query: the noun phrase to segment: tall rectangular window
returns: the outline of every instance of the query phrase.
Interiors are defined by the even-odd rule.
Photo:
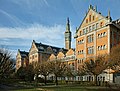
[[[86,28],[86,33],[88,33],[88,28]]]
[[[93,34],[88,36],[87,37],[87,42],[90,43],[94,41],[94,37]]]
[[[87,51],[89,51],[86,53],[90,54],[93,54],[94,52],[94,47],[92,46],[93,47],[88,47]]]
[[[89,22],[91,22],[91,15],[89,15]]]
[[[95,30],[95,25],[94,26],[93,24],[92,29]]]
[[[93,17],[93,22],[94,20],[94,15]]]
[[[89,27],[89,32],[93,31],[92,30],[92,27],[90,25]]]
[[[80,37],[82,34],[80,30],[80,32]]]
[[[86,32],[85,28],[84,30],[83,28],[83,34],[87,33]]]
[[[96,23],[96,29],[98,29],[99,25],[100,24]]]

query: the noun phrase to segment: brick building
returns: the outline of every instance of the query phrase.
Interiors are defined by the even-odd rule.
[[[96,7],[94,7],[91,5],[90,4],[88,11],[85,16],[82,22],[79,27],[79,28],[76,29],[75,40],[76,38],[76,52],[77,64],[78,64],[77,66],[81,65],[86,59],[91,58],[95,58],[93,57],[97,56],[101,54],[109,54],[112,47],[120,43],[120,21],[119,19],[115,21],[112,21],[112,19],[110,15],[110,11],[108,11],[108,15],[107,16],[103,16],[100,12],[98,12]]]
[[[22,52],[19,48],[16,56],[16,72],[20,67],[27,66],[29,63],[29,59],[28,54],[30,53],[23,51]]]
[[[77,27],[75,35],[74,37],[76,41],[76,44],[75,49],[71,48],[71,39],[70,22],[68,17],[67,21],[65,35],[65,49],[63,48],[55,47],[53,46],[35,42],[35,40],[33,40],[30,50],[28,55],[29,63],[38,62],[40,63],[44,61],[50,61],[61,60],[62,62],[66,62],[71,68],[74,71],[76,71],[79,65],[83,64],[85,60],[89,58],[93,58],[101,54],[109,54],[111,50],[112,47],[120,43],[120,19],[114,20],[113,21],[110,15],[110,11],[108,11],[108,15],[107,16],[103,16],[100,12],[97,11],[97,7],[92,7],[94,6],[90,5],[88,10],[82,22],[78,28]],[[17,69],[24,63],[19,63],[23,61],[21,61],[19,60],[23,57],[21,56],[20,58],[20,51],[18,50],[16,65],[16,69]],[[113,75],[111,74],[107,74],[104,73],[99,75],[102,76],[104,80],[108,81],[109,79],[113,80]],[[85,81],[89,79],[89,76],[84,76],[84,78],[83,80]],[[76,76],[75,80],[79,80],[79,77]]]

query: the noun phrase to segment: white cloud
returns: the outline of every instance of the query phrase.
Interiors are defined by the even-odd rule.
[[[13,38],[14,40],[14,38],[18,39],[27,40],[31,40],[35,39],[33,40],[38,40],[42,42],[42,41],[45,42],[45,41],[51,43],[53,43],[55,40],[57,43],[57,40],[64,41],[64,36],[65,26],[61,25],[48,26],[44,26],[39,24],[32,24],[31,26],[23,27],[22,28],[18,27],[14,28],[10,28],[4,27],[0,28],[0,39],[6,40],[9,41],[9,38]],[[56,43],[55,43],[53,44],[58,44]],[[12,41],[11,43],[13,43]]]
[[[22,28],[18,27],[14,28],[10,28],[4,27],[0,28],[0,33],[1,31],[0,36],[0,38],[14,38],[29,39],[36,39],[45,38],[46,36],[51,39],[56,39],[54,38],[59,39],[60,39],[63,34],[65,30],[64,26],[60,25],[55,25],[51,27],[47,26],[48,27],[41,25],[37,24],[33,24],[33,25],[26,27],[23,28],[22,26]]]
[[[52,46],[62,47],[63,49],[64,45],[64,34],[66,26],[62,25],[46,26],[38,24],[32,24],[32,25],[25,27],[18,27],[14,28],[2,27],[0,29],[0,45],[5,45],[7,46],[8,44],[8,47],[13,53],[14,58],[17,52],[17,49],[25,50],[29,51],[31,44],[33,39],[37,41],[35,42],[39,42],[49,45],[54,45]],[[72,46],[76,45],[75,44],[73,41],[73,35],[72,37]],[[74,30],[72,27],[71,30]],[[73,31],[72,34],[74,35]]]

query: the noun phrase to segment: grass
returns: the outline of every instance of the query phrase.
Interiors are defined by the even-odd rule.
[[[10,85],[6,85],[4,86],[8,86],[8,91],[120,91],[120,88],[119,90],[112,88],[110,89],[109,87],[91,86],[88,84],[80,86],[82,85],[80,84],[71,84],[73,83],[69,84],[64,84],[63,86],[63,84],[56,86],[52,84],[42,85],[44,84],[38,83],[40,84],[30,83],[25,82],[21,82],[19,83],[15,84],[17,83]],[[5,91],[3,90],[7,88],[5,88],[1,90],[0,88],[0,91]],[[9,88],[10,86],[10,90]]]
[[[102,91],[100,90],[105,91],[110,91],[105,88],[95,87],[88,87],[74,86],[43,86],[45,87],[34,88],[30,89],[26,89],[14,90],[15,91]]]
[[[37,90],[36,88],[33,88],[33,89],[20,89],[20,90],[14,90],[14,91],[42,91],[42,90],[40,90],[39,89]],[[44,90],[43,90],[44,91]]]

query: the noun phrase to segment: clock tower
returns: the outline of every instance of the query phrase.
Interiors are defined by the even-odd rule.
[[[70,49],[71,47],[71,34],[70,27],[69,18],[67,18],[67,21],[65,34],[65,47],[66,49]]]

